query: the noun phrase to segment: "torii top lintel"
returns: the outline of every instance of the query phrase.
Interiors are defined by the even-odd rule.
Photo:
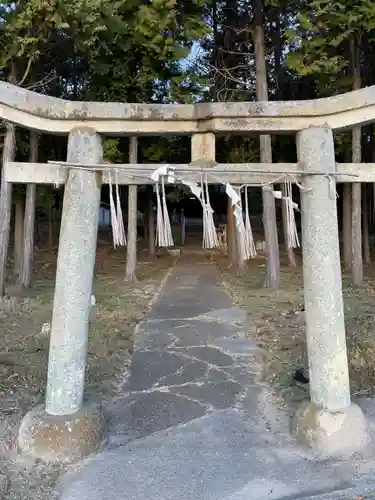
[[[311,126],[327,126],[337,130],[342,130],[358,125],[364,125],[375,121],[375,86],[331,97],[313,100],[276,102],[249,102],[178,104],[143,104],[70,101],[37,93],[0,81],[0,118],[26,128],[57,134],[66,134],[75,127],[85,126],[95,129],[98,133],[118,135],[155,135],[166,134],[183,135],[204,132],[212,132],[216,134],[279,133],[292,133]]]

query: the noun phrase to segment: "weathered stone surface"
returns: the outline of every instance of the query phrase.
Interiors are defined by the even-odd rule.
[[[246,312],[238,307],[228,307],[230,308],[217,309],[208,313],[204,315],[204,319],[214,321],[218,321],[231,324],[239,323],[243,323],[246,318]]]
[[[204,133],[193,134],[191,140],[191,158],[192,162],[198,161],[198,165],[200,161],[211,161],[215,165],[216,155],[216,139],[214,134],[210,132]]]
[[[209,368],[206,378],[207,382],[220,382],[228,380],[231,378],[225,371],[219,368]]]
[[[74,414],[66,416],[56,416],[47,414],[43,405],[39,405],[25,415],[20,427],[18,437],[18,444],[21,451],[28,455],[46,462],[57,463],[63,462],[67,463],[79,460],[98,451],[101,443],[104,429],[104,420],[100,409],[94,405],[84,407]]]
[[[216,411],[186,424],[162,431],[96,457],[76,474],[66,477],[61,500],[217,500],[261,500],[298,498],[307,493],[314,494],[337,487],[347,487],[351,484],[329,467],[306,464],[293,450],[277,447],[269,442],[260,440],[258,430],[247,424],[235,409]]]
[[[317,407],[315,404],[307,402],[302,405],[296,413],[292,426],[292,430],[298,441],[302,444],[312,449],[315,455],[320,458],[343,457],[349,457],[354,453],[364,449],[370,442],[366,421],[360,408],[354,404],[342,411],[331,412]]]
[[[226,336],[230,336],[238,334],[238,327],[233,326],[226,323],[219,323],[214,321],[200,320],[195,319],[185,323],[174,329],[173,334],[176,338],[175,342],[173,343],[173,347],[190,347],[199,346],[203,344],[212,344],[215,340]]]
[[[154,331],[146,332],[144,335],[142,331],[135,337],[135,349],[140,350],[144,350],[161,349],[165,348],[169,346],[176,340],[174,336],[168,333],[161,330],[156,330]]]
[[[329,177],[329,173],[335,173],[335,157],[332,129],[311,127],[297,134],[297,153],[305,172],[320,172],[324,175],[307,175],[304,180],[304,188],[301,192],[303,269],[304,293],[307,343],[309,363],[310,394],[312,402],[318,406],[333,411],[348,407],[350,403],[350,394],[341,276],[341,269],[335,179]]]
[[[233,358],[219,349],[211,346],[204,345],[200,346],[197,346],[185,348],[178,348],[173,349],[173,352],[180,353],[185,356],[203,361],[211,365],[223,367],[230,366],[233,364]]]
[[[125,132],[129,134],[185,133],[204,132],[251,131],[265,132],[298,131],[311,125],[320,126],[327,125],[335,129],[349,128],[359,123],[366,124],[375,119],[375,86],[336,96],[308,101],[216,103],[180,104],[139,104],[84,102],[73,102],[36,93],[5,82],[0,82],[0,98],[1,115],[3,119],[20,125],[27,128],[35,128],[36,116],[39,131],[67,133],[76,126],[84,123],[102,133],[116,134]]]
[[[231,354],[231,356],[238,357],[253,356],[255,351],[259,349],[258,343],[251,339],[247,338],[243,339],[239,338],[224,337],[213,340],[211,343],[223,350]]]
[[[134,440],[151,434],[158,431],[181,424],[202,416],[208,411],[208,405],[203,402],[196,401],[191,398],[163,391],[153,391],[151,392],[142,392],[134,395],[132,402],[125,406],[119,405],[112,409],[107,429],[109,438],[111,443],[111,436],[123,436],[122,443]]]
[[[193,263],[194,267],[177,264],[165,286],[162,294],[137,333],[129,374],[123,387],[124,395],[108,407],[108,434],[111,447],[141,438],[154,432],[190,421],[213,410],[237,406],[247,391],[246,383],[253,377],[242,365],[243,360],[238,350],[245,351],[244,340],[241,336],[241,326],[238,322],[244,315],[239,314],[238,308],[231,309],[231,300],[223,288],[214,269],[207,263],[199,264]],[[180,315],[176,315],[176,301],[183,309]],[[236,349],[231,342],[240,344]],[[221,347],[212,344],[217,341]]]
[[[200,320],[200,326],[204,321],[205,316],[218,309],[224,309],[232,307],[232,302],[230,298],[220,286],[214,273],[209,275],[205,272],[202,276],[197,273],[191,274],[173,275],[173,283],[168,284],[169,288],[173,286],[173,302],[170,294],[164,294],[156,304],[152,312],[152,320],[160,319]],[[199,301],[197,295],[197,290],[199,290]]]
[[[217,184],[214,179],[220,177],[223,184],[229,182],[235,185],[249,184],[258,185],[272,180],[276,174],[252,173],[256,170],[271,170],[282,174],[286,171],[291,173],[296,172],[290,182],[301,182],[303,177],[298,174],[301,165],[297,163],[282,163],[264,164],[258,163],[236,164],[224,163],[211,168],[212,175],[208,179],[208,183]],[[6,162],[4,175],[6,182],[26,184],[30,183],[43,184],[56,184],[63,185],[66,181],[68,169],[59,165],[48,163],[38,163]],[[358,182],[369,183],[375,181],[375,163],[362,164],[356,163],[337,163],[336,168],[336,182],[344,183]],[[123,165],[117,164],[118,170],[118,184],[131,185],[138,182],[134,176],[134,169],[140,169],[138,164],[129,164]],[[200,172],[192,173],[190,164],[173,164],[169,166],[179,169],[179,175],[184,176],[187,172],[191,181],[200,182]],[[152,171],[156,164],[142,164],[142,171]],[[152,178],[142,177],[142,184],[147,185],[153,184]],[[103,184],[108,184],[108,175],[103,178]],[[132,169],[133,175],[127,169],[128,165]]]
[[[228,381],[209,382],[197,384],[188,384],[181,386],[172,387],[170,390],[175,393],[186,396],[190,399],[206,403],[208,402],[213,408],[220,409],[229,408],[235,406],[237,398],[243,389],[242,389],[241,385],[235,382],[227,380]]]
[[[10,483],[10,481],[8,477],[5,473],[0,473],[0,498],[6,498],[7,493],[8,494]]]
[[[192,360],[182,367],[176,372],[170,375],[165,376],[158,382],[157,386],[172,386],[189,383],[190,382],[197,382],[206,380],[208,368],[207,363]]]
[[[83,400],[86,361],[87,357],[88,328],[93,277],[96,252],[101,190],[101,175],[95,171],[71,169],[69,174],[64,196],[63,209],[60,232],[50,340],[46,400],[46,410],[51,415],[64,415],[73,414],[80,410]],[[84,126],[71,132],[68,142],[68,160],[96,164],[103,160],[102,138],[95,132]]]
[[[130,375],[125,385],[124,390],[127,391],[137,391],[152,389],[162,378],[175,373],[179,370],[186,364],[186,360],[183,356],[164,350],[155,350],[151,351],[137,351],[133,353]]]

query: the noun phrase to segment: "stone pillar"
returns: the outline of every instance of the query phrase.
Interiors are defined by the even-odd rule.
[[[210,132],[206,133],[196,133],[192,135],[191,142],[191,161],[199,166],[200,161],[203,167],[212,166],[216,163],[215,148],[215,135]]]
[[[215,135],[210,132],[205,133],[196,133],[192,135],[191,140],[191,161],[190,165],[204,168],[208,168],[213,167],[216,163],[216,144]],[[203,239],[203,232],[202,234],[202,241]]]
[[[46,402],[45,406],[34,408],[24,419],[19,430],[19,445],[24,452],[48,461],[69,461],[79,459],[97,449],[100,443],[103,429],[103,420],[97,407],[83,407],[83,398],[88,336],[88,326],[96,250],[101,189],[101,172],[91,171],[84,168],[70,170],[65,188],[59,245],[50,344]],[[68,144],[68,162],[95,164],[103,161],[102,138],[89,128],[76,128],[70,134]]]
[[[300,164],[304,171],[321,172],[322,175],[304,176],[301,194],[303,267],[307,346],[308,353],[311,402],[303,405],[297,412],[294,422],[294,432],[299,440],[313,448],[320,455],[324,457],[338,453],[350,452],[362,446],[367,440],[365,420],[359,407],[351,404],[345,332],[336,200],[336,186],[335,179],[326,175],[335,171],[335,162],[333,136],[331,129],[311,127],[300,132],[297,136],[297,151]]]

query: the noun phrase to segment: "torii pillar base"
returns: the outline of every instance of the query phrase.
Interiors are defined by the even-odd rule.
[[[58,416],[47,414],[44,404],[34,408],[26,414],[19,429],[18,444],[21,451],[26,455],[47,463],[73,463],[98,452],[100,447],[104,430],[104,421],[100,408],[94,405],[90,406],[84,406],[74,414]]]
[[[364,449],[370,440],[367,429],[367,424],[361,409],[355,404],[351,403],[347,408],[337,411],[332,411],[324,409],[311,402],[304,402],[297,411],[293,419],[292,430],[293,434],[301,445],[311,450],[315,459],[324,460],[330,458],[348,458],[355,453]]]

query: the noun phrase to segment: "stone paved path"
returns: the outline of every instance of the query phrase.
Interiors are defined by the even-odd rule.
[[[132,440],[172,426],[192,420],[215,410],[238,406],[254,384],[246,362],[239,356],[252,354],[256,345],[252,340],[244,338],[241,332],[241,325],[244,319],[243,311],[232,306],[232,302],[217,277],[215,269],[207,263],[197,264],[193,262],[189,265],[177,265],[168,280],[162,295],[136,337],[129,377],[123,388],[124,397],[120,398],[112,405],[108,439],[110,446],[117,445],[124,440]]]
[[[300,498],[352,487],[359,470],[351,462],[335,467],[331,464],[313,462],[296,447],[289,435],[271,432],[269,422],[277,415],[255,380],[252,368],[255,343],[243,335],[241,327],[245,313],[233,306],[211,263],[181,260],[173,269],[161,295],[138,332],[129,375],[122,389],[122,394],[107,408],[108,432],[106,449],[77,473],[67,474],[62,483],[62,500],[255,500]]]

